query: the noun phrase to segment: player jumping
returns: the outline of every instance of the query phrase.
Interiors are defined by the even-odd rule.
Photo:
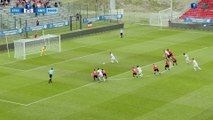
[[[171,58],[170,57],[170,53],[166,50],[164,50],[164,54],[167,59]]]
[[[167,49],[167,50],[169,54],[168,58],[169,56],[169,58],[173,56],[173,52],[169,49]]]

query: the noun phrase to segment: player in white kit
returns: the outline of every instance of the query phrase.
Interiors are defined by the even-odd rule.
[[[137,66],[137,69],[138,77],[142,78],[143,76],[142,72],[142,68],[139,66]]]
[[[111,59],[111,63],[116,63],[114,62],[118,63],[118,61],[115,57],[111,51],[110,53]]]
[[[101,70],[99,67],[97,71],[98,75],[98,80],[101,80],[99,81],[103,80],[105,83],[105,78],[104,78],[102,70]]]
[[[192,57],[192,62],[194,70],[197,71],[197,69],[201,70],[201,69],[198,64],[196,60],[193,58]]]
[[[183,53],[185,60],[187,64],[191,62],[191,60],[189,58],[188,54],[184,53]]]

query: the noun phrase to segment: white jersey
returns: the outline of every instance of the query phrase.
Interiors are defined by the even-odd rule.
[[[171,54],[166,50],[165,49],[164,53],[167,57],[168,56]]]
[[[115,57],[111,52],[110,57],[111,55],[111,59],[115,59]]]
[[[196,60],[193,60],[192,62],[193,66],[198,66],[198,64]]]
[[[121,28],[120,33],[123,33],[123,29],[122,30]]]
[[[142,68],[141,67],[137,67],[137,70],[139,74],[142,73]]]
[[[98,69],[97,72],[100,76],[102,74],[102,70],[100,69]]]
[[[190,57],[186,54],[185,53],[184,58],[188,60],[189,58]]]

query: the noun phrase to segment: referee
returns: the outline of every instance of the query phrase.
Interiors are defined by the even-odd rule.
[[[51,68],[48,73],[49,75],[49,82],[47,83],[52,83],[52,77],[54,72],[53,68]]]

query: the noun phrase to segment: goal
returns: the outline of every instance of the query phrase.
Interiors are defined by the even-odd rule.
[[[172,19],[172,10],[173,9],[170,8],[162,10],[157,13],[154,13],[150,14],[150,17],[149,22],[151,26],[159,26],[164,27],[168,26],[168,21]]]
[[[14,42],[14,58],[19,59],[24,59],[22,60],[26,59],[27,54],[28,55],[40,53],[41,48],[44,46],[46,46],[46,50],[48,53],[55,52],[61,52],[61,40],[60,35],[45,35],[37,38],[29,39],[23,39],[15,41]]]

